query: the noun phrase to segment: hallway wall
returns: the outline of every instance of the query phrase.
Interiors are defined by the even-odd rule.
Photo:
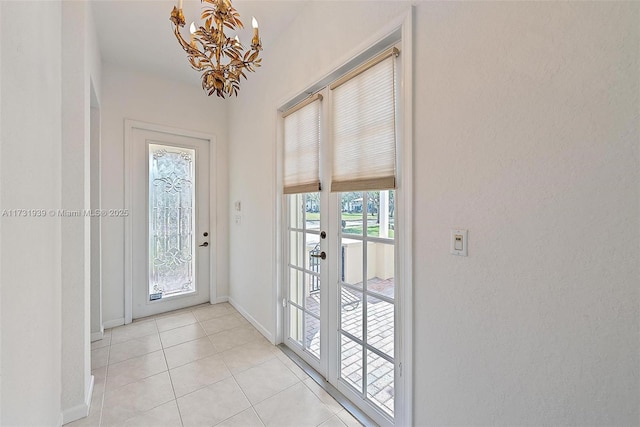
[[[640,3],[427,3],[417,8],[415,127],[415,252],[416,350],[416,420],[433,424],[632,425],[640,421],[639,279],[640,275],[640,119]],[[448,255],[449,228],[469,228],[469,258]]]
[[[414,253],[414,425],[634,425],[639,421],[640,353],[638,346],[640,257],[639,110],[640,3],[418,2],[415,7],[414,36]],[[276,140],[277,108],[340,64],[393,17],[407,12],[409,2],[312,2],[273,46],[265,46],[263,67],[249,77],[231,107],[229,200],[243,202],[242,225],[230,221],[230,298],[274,338],[276,334],[275,271],[280,261],[276,253]],[[449,229],[469,229],[469,257],[449,255]],[[270,256],[253,256],[248,269],[247,251]]]
[[[0,160],[0,209],[59,209],[61,205],[61,82],[62,78],[61,3],[53,2],[0,2],[0,137],[2,154]],[[61,291],[61,252],[60,217],[21,217],[1,216],[0,223],[2,232],[0,241],[1,327],[0,425],[58,425],[61,421]]]

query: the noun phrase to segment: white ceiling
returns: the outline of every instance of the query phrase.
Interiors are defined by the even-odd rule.
[[[148,72],[200,86],[199,74],[190,67],[183,51],[173,34],[172,25],[169,20],[171,10],[178,1],[152,0],[124,1],[108,0],[92,0],[92,8],[103,62],[113,64],[127,68]],[[288,26],[308,3],[308,1],[234,0],[233,5],[238,11],[245,28],[239,31],[239,37],[246,45],[252,35],[251,24],[251,17],[255,16],[260,26],[260,34],[266,54],[271,41],[275,40],[280,31]],[[188,35],[188,27],[191,21],[199,21],[201,6],[200,0],[184,0],[183,10],[187,24],[182,30],[186,39]]]

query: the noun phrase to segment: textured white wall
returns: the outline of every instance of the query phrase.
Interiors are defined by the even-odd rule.
[[[520,3],[422,2],[416,4],[414,51],[414,280],[415,314],[414,421],[416,425],[562,425],[635,425],[639,423],[638,281],[640,248],[639,207],[639,3]],[[265,46],[264,67],[244,81],[239,98],[230,105],[229,201],[243,201],[242,226],[230,221],[230,297],[269,332],[275,333],[275,306],[271,302],[276,255],[268,256],[274,248],[276,107],[341,63],[345,56],[393,17],[405,12],[408,5],[398,2],[313,2],[273,46]],[[469,228],[469,258],[449,255],[449,229]]]
[[[0,30],[2,68],[0,73],[2,90],[0,119],[2,156],[0,167],[0,204],[3,209],[55,209],[60,207],[61,177],[61,2],[0,2],[1,15]],[[1,217],[2,237],[0,241],[2,297],[2,340],[1,425],[57,425],[60,421],[61,375],[61,321],[60,220],[55,218],[19,218]]]
[[[217,163],[212,171],[215,175],[217,196],[217,222],[216,226],[217,240],[216,253],[218,297],[228,296],[228,223],[227,132],[226,127],[227,115],[225,103],[215,98],[209,98],[200,88],[133,71],[127,71],[105,63],[102,76],[102,133],[101,137],[102,187],[102,209],[124,209],[124,119],[129,119],[212,134],[216,136],[217,150]],[[102,222],[103,319],[106,326],[114,326],[124,320],[124,219],[106,217]],[[198,77],[194,70],[194,78]]]
[[[415,127],[415,251],[416,349],[416,420],[426,424],[637,425],[639,396],[638,299],[639,260],[638,162],[639,120],[639,3],[570,3],[435,3],[417,7]],[[469,228],[469,258],[448,255],[449,228]]]

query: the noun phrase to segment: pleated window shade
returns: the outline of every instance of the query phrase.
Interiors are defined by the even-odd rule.
[[[319,166],[320,131],[320,113],[322,96],[316,95],[284,113],[284,169],[283,190],[284,194],[290,194],[312,192],[316,192],[320,189]]]
[[[365,66],[333,84],[332,88],[332,103],[333,167],[331,187],[332,192],[392,189],[396,187],[396,147],[395,60],[398,50],[391,49]]]

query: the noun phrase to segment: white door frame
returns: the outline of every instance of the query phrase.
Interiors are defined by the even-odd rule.
[[[137,129],[157,132],[205,140],[209,142],[209,164],[210,168],[209,179],[210,184],[209,207],[209,230],[210,296],[211,303],[217,300],[216,272],[217,239],[216,228],[216,141],[215,136],[205,133],[138,121],[125,119],[124,124],[124,191],[125,195],[124,206],[130,213],[132,207],[133,163],[133,130]],[[133,253],[132,220],[131,215],[125,217],[124,264],[124,324],[132,323],[133,311]]]
[[[368,50],[387,44],[389,39],[395,39],[401,43],[401,54],[399,58],[399,87],[401,102],[398,106],[398,132],[400,142],[397,147],[398,165],[398,188],[396,192],[396,204],[401,208],[398,212],[395,249],[397,253],[397,265],[396,269],[398,282],[402,284],[396,296],[396,347],[401,351],[396,357],[396,378],[395,391],[396,401],[402,402],[402,407],[396,406],[394,421],[395,425],[413,425],[413,311],[414,307],[413,298],[413,148],[413,29],[414,9],[412,5],[406,14],[391,22],[380,31],[360,45],[345,57],[338,59],[329,72],[305,89],[297,92],[280,103],[282,111],[296,104],[310,94],[325,86],[346,71],[345,64],[350,64]],[[285,278],[286,262],[281,255],[285,243],[284,236],[285,227],[284,196],[282,191],[283,145],[283,124],[277,112],[277,139],[274,147],[276,162],[276,176],[273,181],[276,186],[276,194],[274,210],[278,219],[275,234],[276,263],[273,294],[276,305],[276,343],[283,343],[286,339],[282,300],[287,297]],[[336,312],[330,312],[330,318],[337,316]],[[337,203],[329,201],[329,209]],[[331,212],[326,220],[332,221]],[[334,366],[328,371],[337,371]],[[328,363],[338,363],[334,359]],[[329,250],[335,250],[335,245]],[[338,298],[334,295],[329,297]]]

